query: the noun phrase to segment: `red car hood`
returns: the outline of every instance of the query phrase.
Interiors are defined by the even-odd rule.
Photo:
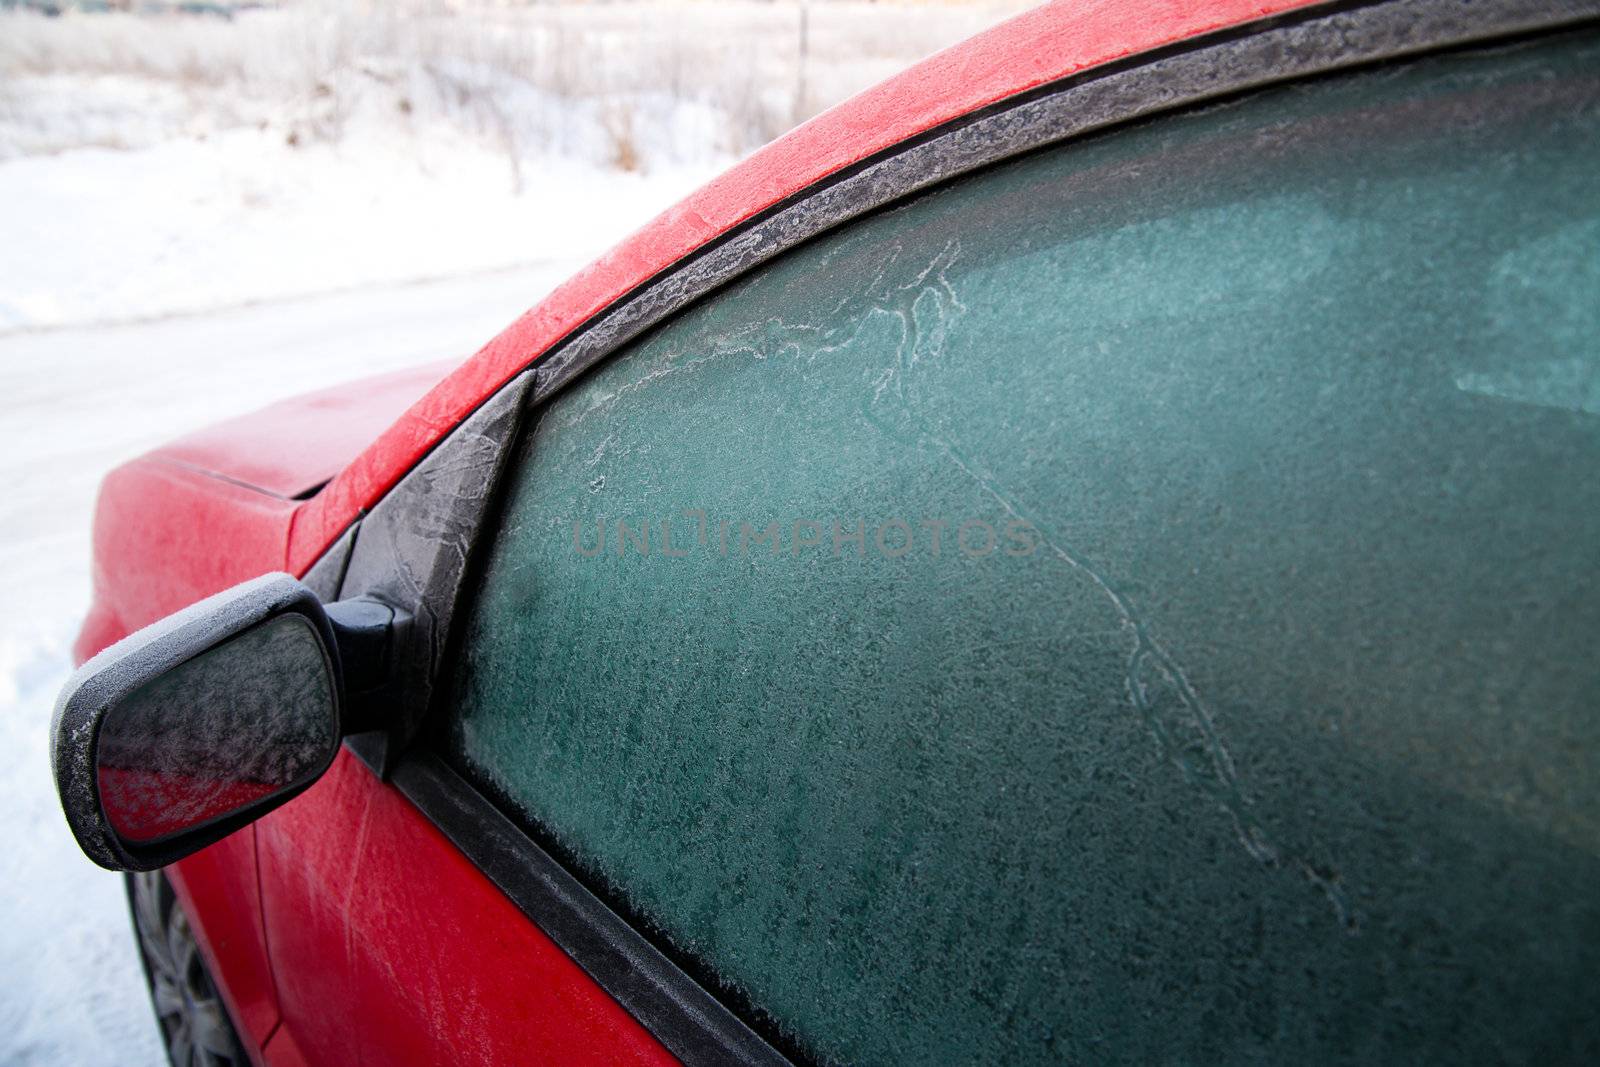
[[[198,599],[265,572],[286,569],[286,546],[298,517],[319,490],[452,370],[454,361],[425,365],[306,394],[194,432],[111,471],[102,484],[94,521],[94,599],[73,651],[80,663],[115,640]]]
[[[244,416],[221,422],[183,437],[148,454],[145,458],[176,464],[282,499],[305,499],[334,477],[421,397],[445,378],[459,361],[448,361],[418,366],[295,397]]]

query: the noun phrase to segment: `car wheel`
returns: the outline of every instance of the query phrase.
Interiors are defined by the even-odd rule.
[[[187,918],[166,878],[158,871],[127,875],[127,885],[134,925],[158,1023],[172,1067],[241,1067],[249,1063],[224,1005],[200,953]]]

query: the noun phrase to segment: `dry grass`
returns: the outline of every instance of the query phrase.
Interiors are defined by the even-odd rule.
[[[183,133],[251,125],[281,127],[286,143],[339,142],[354,126],[420,132],[447,127],[481,139],[505,153],[516,181],[525,162],[543,155],[579,156],[631,170],[720,154],[742,155],[812,115],[914,61],[1020,9],[1016,1],[885,4],[830,0],[806,4],[736,0],[627,1],[609,4],[561,3],[511,7],[392,1],[383,3],[317,3],[243,13],[234,20],[108,15],[46,19],[20,14],[0,15],[0,156],[64,149],[102,137],[30,121],[40,104],[30,86],[70,77],[80,93],[115,112],[118,98],[132,99],[130,129],[146,97],[181,98]],[[4,144],[7,120],[11,129],[33,130]],[[127,82],[143,86],[143,95],[118,92]]]

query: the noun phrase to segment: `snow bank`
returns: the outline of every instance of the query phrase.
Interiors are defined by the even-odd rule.
[[[554,158],[525,175],[520,196],[512,191],[502,162],[469,142],[450,153],[431,141],[432,158],[421,159],[403,144],[358,138],[287,152],[270,134],[237,129],[202,141],[178,139],[131,152],[88,148],[0,163],[0,332],[151,318],[341,289],[502,269],[552,258],[591,258],[711,175],[713,166],[664,168],[652,174],[626,173]]]

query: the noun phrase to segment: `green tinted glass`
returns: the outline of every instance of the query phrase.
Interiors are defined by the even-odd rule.
[[[677,318],[550,403],[527,441],[466,634],[446,744],[463,768],[555,841],[575,865],[817,1059],[880,1063],[1520,1060],[1577,1055],[1600,1044],[1600,655],[1600,47],[1588,36],[1320,81],[1121,131],[985,172],[816,241]]]

